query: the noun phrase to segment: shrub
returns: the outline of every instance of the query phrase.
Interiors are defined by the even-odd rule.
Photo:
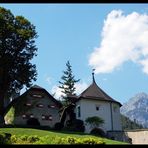
[[[76,125],[77,127],[85,125],[84,124],[84,122],[83,121],[79,119],[76,119],[72,121],[72,124]]]
[[[105,132],[100,128],[93,128],[90,133],[90,134],[99,136],[104,137],[106,136]]]
[[[64,126],[62,123],[58,122],[56,124],[55,122],[54,129],[57,130],[61,130]]]
[[[77,138],[68,136],[68,137],[65,138],[57,137],[55,140],[57,144],[86,144],[90,145],[101,144],[105,144],[105,143],[102,139],[88,138]]]
[[[85,122],[91,126],[93,128],[97,127],[104,123],[104,121],[101,117],[95,116],[90,117],[86,118]]]
[[[27,141],[28,137],[27,135],[23,135],[19,137],[21,138],[20,139],[23,141]]]
[[[82,139],[82,144],[87,144],[91,145],[100,144],[105,144],[105,142],[104,141],[100,139],[100,140],[92,138],[86,138]]]
[[[11,138],[11,143],[13,144],[17,143],[18,137],[17,139],[16,135],[12,135]]]
[[[75,120],[68,120],[66,123],[66,125],[64,129],[70,131],[80,132],[84,132],[85,130],[84,122],[83,121],[78,119],[73,119]]]
[[[7,133],[0,133],[0,144],[11,144],[11,139],[10,141],[11,134]]]
[[[35,126],[39,126],[40,125],[40,121],[39,123],[38,119],[34,118],[31,118],[27,120],[27,125],[29,125],[33,126],[31,125]]]
[[[38,141],[41,140],[39,139],[41,138],[36,135],[31,136],[23,135],[19,137],[15,135],[11,136],[11,143],[14,144],[33,144]]]
[[[36,135],[32,136],[28,136],[27,141],[31,143],[33,143],[39,141],[41,139]]]
[[[15,135],[14,135],[12,136],[11,137],[11,144],[85,144],[90,145],[101,144],[105,144],[105,142],[100,138],[91,138],[93,137],[85,138],[79,138],[68,136],[69,137],[65,137],[53,136],[55,137],[47,136],[42,137],[34,136],[28,136],[24,135],[19,137]]]

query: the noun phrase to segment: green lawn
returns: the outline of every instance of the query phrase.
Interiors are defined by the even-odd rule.
[[[70,132],[58,132],[50,130],[51,131],[46,130],[42,130],[29,128],[0,128],[0,133],[2,132],[6,133],[10,133],[10,134],[18,136],[27,135],[37,135],[41,137],[48,136],[52,137],[56,136],[64,138],[65,137],[69,137],[67,136],[81,138],[87,137],[96,138],[100,139],[100,137],[94,136],[87,134],[82,133]],[[105,144],[128,144],[126,143],[117,141],[104,138],[103,139],[105,142]]]

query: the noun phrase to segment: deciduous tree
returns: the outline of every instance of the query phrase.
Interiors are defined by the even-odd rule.
[[[5,112],[4,103],[4,99],[9,99],[9,97],[12,93],[20,91],[24,86],[29,87],[32,85],[32,80],[36,80],[37,73],[36,68],[36,66],[30,62],[36,54],[37,48],[34,44],[35,42],[35,38],[37,38],[37,33],[35,30],[35,26],[28,21],[27,19],[22,16],[14,16],[11,12],[11,11],[4,8],[0,7],[0,115],[1,119],[0,122],[4,124],[4,110]]]

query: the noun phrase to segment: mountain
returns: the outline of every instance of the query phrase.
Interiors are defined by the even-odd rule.
[[[147,94],[143,92],[141,93],[139,93],[134,96],[135,97],[130,98],[128,102],[124,103],[123,106],[122,106],[120,111],[122,112],[120,113],[124,115],[133,121],[136,121],[136,123],[143,125],[144,128],[148,128],[148,94]]]

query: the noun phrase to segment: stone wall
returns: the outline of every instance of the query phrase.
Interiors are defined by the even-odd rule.
[[[107,133],[109,138],[116,140],[121,141],[127,142],[131,144],[148,144],[148,129],[136,129],[138,130],[133,130],[117,131],[108,131]]]

